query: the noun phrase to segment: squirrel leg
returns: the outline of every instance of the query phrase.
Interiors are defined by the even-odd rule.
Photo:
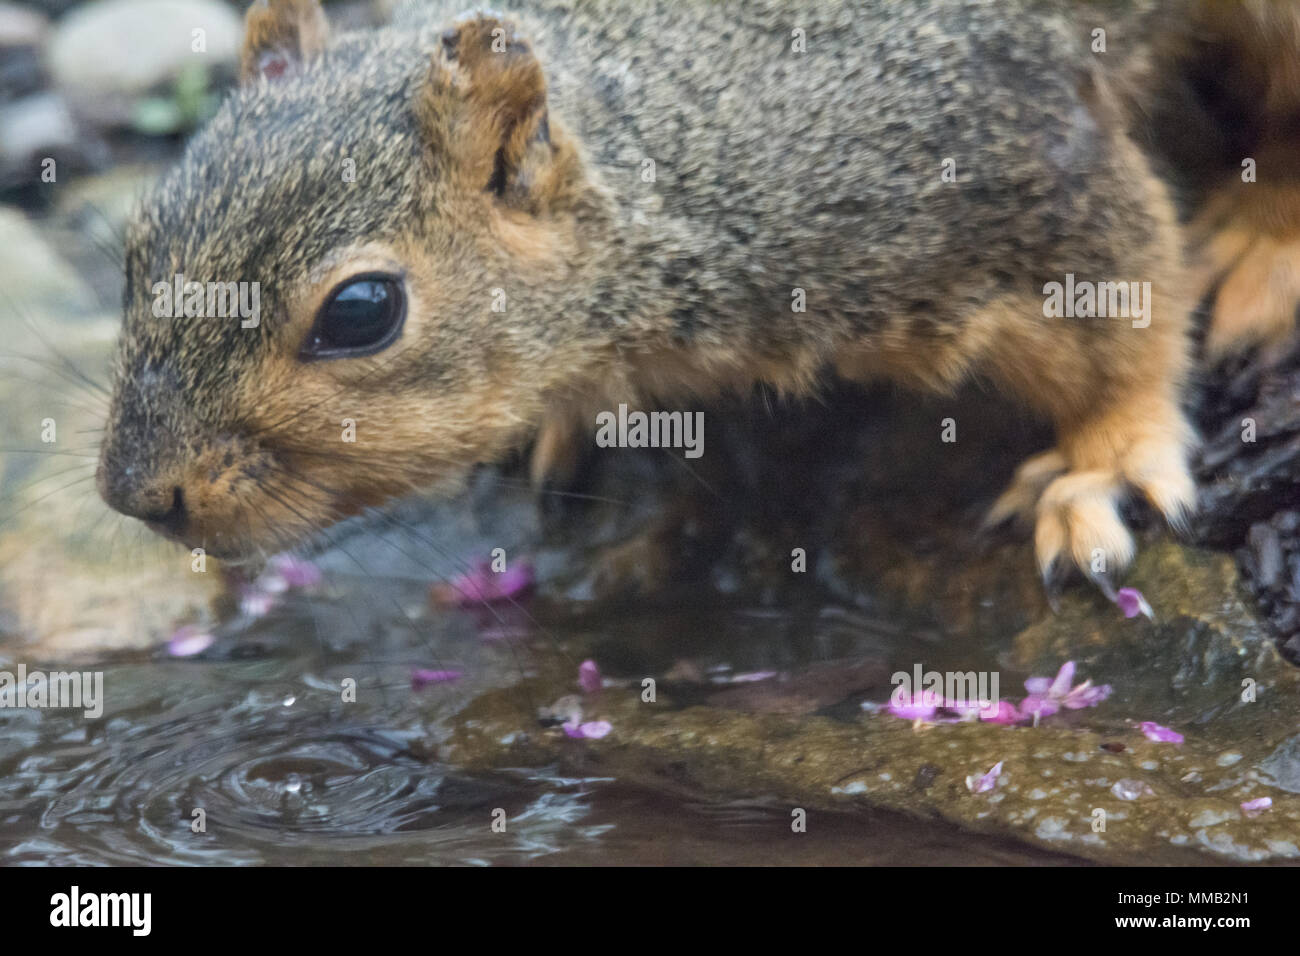
[[[1300,300],[1300,183],[1270,186],[1263,183],[1242,184],[1221,188],[1191,225],[1192,236],[1199,248],[1199,278],[1202,289],[1213,294],[1212,316],[1205,349],[1213,360],[1257,344],[1274,353],[1285,349],[1293,337]]]
[[[1188,311],[1184,302],[1159,298],[1152,304],[1156,319],[1147,327],[1044,324],[1040,302],[1004,302],[975,321],[997,328],[998,347],[991,351],[990,373],[1001,385],[1049,415],[1056,425],[1057,446],[1022,463],[1007,491],[994,503],[984,524],[989,525],[1016,518],[1033,525],[1036,561],[1045,580],[1076,566],[1105,589],[1108,575],[1123,569],[1135,556],[1134,540],[1120,516],[1119,504],[1131,490],[1141,494],[1175,529],[1181,529],[1195,503],[1195,487],[1186,462],[1195,437],[1179,406],[1178,395],[1187,362],[1185,332]],[[1109,339],[1104,348],[1096,341],[1099,335]],[[1117,321],[1086,319],[1080,323]]]
[[[1213,360],[1258,344],[1266,361],[1276,360],[1293,340],[1300,297],[1300,128],[1300,4],[1270,0],[1238,0],[1234,3],[1199,0],[1190,8],[1188,39],[1176,40],[1172,74],[1196,91],[1195,96],[1214,132],[1202,154],[1176,157],[1173,163],[1189,167],[1197,190],[1207,189],[1191,222],[1191,236],[1201,255],[1201,292],[1214,295],[1205,351]],[[1222,181],[1205,181],[1209,169],[1222,169]]]

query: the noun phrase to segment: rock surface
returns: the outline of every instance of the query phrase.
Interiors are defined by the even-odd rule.
[[[982,832],[1004,834],[1108,863],[1190,863],[1203,853],[1208,859],[1280,862],[1300,857],[1300,681],[1242,602],[1232,561],[1222,556],[1166,544],[1147,550],[1133,576],[1156,608],[1156,621],[1125,620],[1115,608],[1089,592],[1066,594],[1060,614],[1045,617],[1014,636],[1003,649],[1007,665],[1022,672],[1052,673],[1066,657],[1078,658],[1089,677],[1113,683],[1116,693],[1095,709],[1021,728],[979,723],[921,726],[879,712],[841,719],[680,705],[665,693],[646,703],[640,676],[587,702],[587,719],[608,719],[614,730],[600,741],[573,741],[557,730],[539,728],[525,703],[569,690],[574,676],[556,661],[526,687],[486,693],[463,712],[442,756],[457,764],[481,769],[560,764],[567,772],[612,775],[656,786],[722,796],[773,794],[799,808],[830,808],[853,804],[942,818]],[[1151,720],[1183,732],[1183,744],[1152,742],[1137,727]],[[973,794],[965,781],[1003,764],[996,788]],[[1272,808],[1251,818],[1240,804],[1271,796]]]
[[[1291,661],[1300,662],[1300,503],[1300,350],[1271,364],[1236,361],[1226,375],[1211,380],[1200,407],[1202,428],[1209,435],[1200,457],[1201,511],[1196,527],[1199,540],[1215,547],[1233,548],[1265,615]]]

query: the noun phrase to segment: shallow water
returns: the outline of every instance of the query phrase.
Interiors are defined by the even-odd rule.
[[[231,628],[201,657],[135,656],[103,667],[106,705],[100,720],[65,711],[0,710],[0,847],[8,864],[600,864],[1041,864],[1071,859],[885,813],[812,813],[807,834],[792,835],[789,810],[757,794],[751,799],[716,802],[637,789],[611,779],[564,777],[545,770],[470,776],[438,761],[437,742],[453,713],[478,691],[509,684],[541,656],[571,647],[596,647],[607,668],[662,668],[683,658],[706,670],[728,664],[738,671],[880,651],[890,635],[825,612],[804,616],[736,609],[724,611],[650,610],[616,620],[566,624],[554,615],[540,626],[524,615],[509,623],[515,639],[488,638],[474,614],[425,611],[422,584],[333,581],[335,595],[298,596],[263,620]],[[413,691],[408,681],[412,667],[463,669],[463,680]],[[357,681],[357,702],[343,703],[340,685],[348,677]],[[507,812],[506,833],[490,827],[496,807]],[[196,808],[206,813],[203,833],[192,828]]]

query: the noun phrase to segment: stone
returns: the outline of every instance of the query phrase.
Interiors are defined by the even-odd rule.
[[[45,92],[26,97],[0,107],[0,175],[6,180],[39,181],[42,159],[46,157],[61,159],[77,148],[79,139],[77,125],[64,100],[57,93]]]
[[[116,95],[134,98],[176,78],[186,65],[197,62],[211,68],[235,63],[242,38],[242,21],[230,6],[213,0],[104,0],[78,7],[57,23],[49,45],[48,63],[55,82],[62,89],[94,98]],[[195,30],[203,30],[204,53],[194,51]]]
[[[49,19],[39,11],[12,3],[0,3],[0,50],[10,51],[22,47],[40,47],[45,40],[49,29]]]

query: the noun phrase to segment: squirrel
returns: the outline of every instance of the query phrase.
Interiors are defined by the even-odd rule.
[[[1300,295],[1300,221],[1294,148],[1300,105],[1300,7],[1290,2],[955,0],[776,2],[530,0],[519,14],[415,12],[406,22],[332,37],[318,0],[256,0],[248,10],[239,84],[142,203],[127,228],[124,321],[96,484],[108,504],[176,540],[232,560],[300,545],[335,522],[403,495],[452,487],[469,469],[533,442],[534,477],[562,472],[599,412],[622,403],[691,401],[762,384],[806,396],[830,375],[948,392],[972,377],[993,383],[1054,424],[1057,446],[1025,461],[987,519],[1031,524],[1037,565],[1045,579],[1077,569],[1100,584],[1131,561],[1136,546],[1117,506],[1133,490],[1177,529],[1196,505],[1187,462],[1196,438],[1179,405],[1192,366],[1191,315],[1201,296],[1217,286],[1209,342],[1218,351],[1288,336]],[[260,310],[255,320],[203,313],[204,283],[255,283]],[[188,308],[159,316],[158,291],[176,282]],[[1187,133],[1193,113],[1204,129],[1234,128],[1199,147]],[[1255,156],[1261,182],[1241,187],[1238,164]],[[1182,201],[1195,203],[1192,229],[1179,220]]]

